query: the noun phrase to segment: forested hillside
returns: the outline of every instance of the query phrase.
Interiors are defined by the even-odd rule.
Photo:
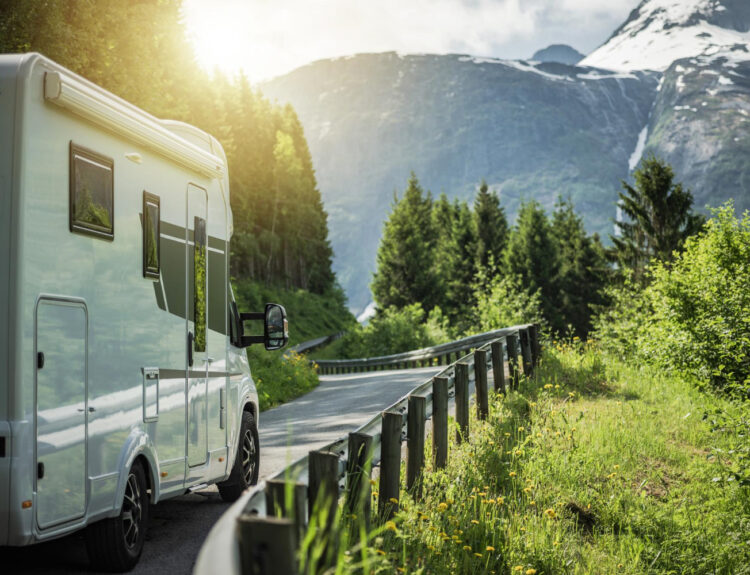
[[[327,215],[323,208],[305,136],[293,108],[274,106],[242,76],[230,79],[219,74],[210,75],[199,69],[181,20],[181,0],[161,0],[74,2],[63,0],[5,0],[0,9],[0,53],[38,51],[158,117],[188,121],[220,139],[228,158],[235,234],[232,243],[232,275],[238,280],[252,280],[280,288],[300,288],[322,295],[334,289],[335,281],[331,268],[332,251],[328,238]]]

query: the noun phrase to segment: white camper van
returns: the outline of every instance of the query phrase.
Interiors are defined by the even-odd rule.
[[[229,245],[232,229],[226,158],[217,140],[194,127],[155,118],[40,55],[0,55],[0,545],[24,546],[86,528],[88,553],[95,567],[118,571],[130,569],[137,562],[143,545],[150,504],[217,482],[223,498],[233,499],[258,478],[258,401],[244,348],[253,343],[265,343],[267,349],[279,349],[287,342],[286,314],[281,306],[268,304],[264,312],[239,314],[228,281]],[[264,335],[245,336],[243,325],[246,320],[264,320]]]

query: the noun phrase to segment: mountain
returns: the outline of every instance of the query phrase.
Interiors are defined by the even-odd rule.
[[[615,74],[561,64],[499,60],[458,55],[401,55],[385,52],[317,62],[261,86],[263,94],[293,104],[305,129],[329,219],[336,271],[354,310],[362,310],[370,300],[369,285],[381,232],[395,190],[403,190],[412,170],[424,186],[435,194],[445,191],[450,197],[471,198],[482,177],[498,191],[512,218],[522,199],[536,198],[550,207],[559,194],[571,196],[592,231],[609,232],[620,179],[627,176],[629,160],[650,111],[659,79],[652,73]]]
[[[713,54],[736,45],[746,45],[750,40],[750,2],[746,0],[644,0],[630,15],[624,24],[616,30],[606,43],[583,60],[582,65],[615,70],[666,70],[675,60],[701,54]]]
[[[554,62],[571,65],[577,65],[585,56],[568,45],[558,44],[553,44],[534,53],[530,60],[540,62]]]
[[[550,209],[558,195],[570,196],[590,232],[610,233],[621,179],[627,178],[644,153],[654,152],[672,163],[678,179],[693,191],[697,206],[715,205],[732,196],[739,210],[750,208],[750,143],[747,121],[750,111],[750,55],[747,37],[750,29],[750,0],[645,0],[603,46],[576,65],[553,62],[503,60],[457,55],[366,54],[315,62],[262,85],[261,90],[272,99],[293,104],[304,127],[329,220],[335,256],[334,267],[356,313],[371,301],[369,288],[380,234],[395,191],[404,189],[411,170],[434,195],[444,191],[450,197],[471,198],[482,178],[498,191],[512,221],[522,199],[536,199]]]

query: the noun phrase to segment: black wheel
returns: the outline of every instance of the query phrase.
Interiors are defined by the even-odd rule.
[[[86,543],[91,566],[97,570],[116,572],[130,571],[138,562],[144,545],[149,513],[149,499],[145,471],[140,462],[136,462],[129,471],[121,510],[118,516],[100,521],[89,526],[86,531]]]
[[[237,452],[230,476],[226,481],[217,485],[222,500],[229,502],[237,500],[244,490],[258,482],[260,450],[257,427],[252,413],[244,411],[242,415],[242,423],[238,443]]]

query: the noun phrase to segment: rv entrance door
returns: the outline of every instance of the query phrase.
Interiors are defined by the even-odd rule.
[[[188,311],[187,315],[188,377],[188,399],[187,403],[188,432],[187,441],[188,465],[192,467],[205,464],[207,460],[207,400],[208,370],[210,361],[207,341],[207,215],[208,211],[206,190],[190,184],[188,188],[187,233],[187,275]]]

